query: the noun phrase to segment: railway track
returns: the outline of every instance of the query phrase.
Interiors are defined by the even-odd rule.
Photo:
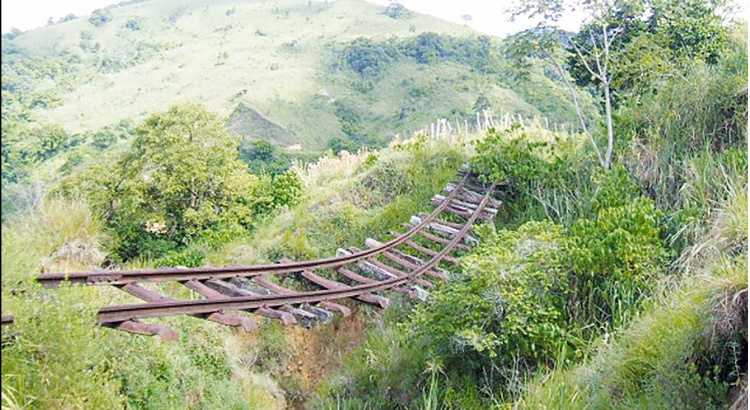
[[[479,242],[469,232],[475,222],[492,220],[502,202],[493,197],[498,185],[483,186],[469,173],[459,171],[458,180],[450,182],[441,193],[432,197],[433,213],[412,216],[403,233],[392,231],[393,239],[384,243],[371,238],[366,241],[364,250],[353,247],[338,250],[335,256],[318,260],[302,261],[283,260],[276,264],[244,266],[152,269],[148,270],[106,270],[72,273],[43,273],[36,279],[46,287],[58,287],[63,281],[75,284],[115,286],[147,303],[101,307],[98,313],[98,323],[104,326],[139,334],[158,335],[164,340],[176,340],[179,336],[176,331],[162,324],[142,321],[147,319],[178,315],[188,315],[251,331],[257,327],[254,315],[281,320],[284,324],[310,326],[317,322],[330,322],[335,312],[348,317],[352,310],[340,301],[350,299],[384,308],[390,303],[386,292],[401,292],[415,298],[426,299],[435,280],[446,280],[450,275],[450,270],[440,265],[455,266],[459,260],[451,253],[468,251]],[[148,288],[155,282],[176,282],[200,295],[198,300],[178,300]],[[284,287],[272,280],[292,274],[311,290],[297,290]]]

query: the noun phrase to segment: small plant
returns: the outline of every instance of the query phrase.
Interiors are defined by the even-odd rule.
[[[98,9],[93,11],[88,20],[93,26],[99,27],[103,25],[112,20],[112,16],[111,12],[105,9]]]

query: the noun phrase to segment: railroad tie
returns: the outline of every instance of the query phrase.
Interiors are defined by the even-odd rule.
[[[241,316],[217,312],[208,314],[193,314],[192,316],[241,329],[247,332],[253,331],[258,328],[254,321],[249,318]],[[135,283],[131,283],[124,285],[114,285],[124,291],[149,303],[155,303],[169,301],[175,301],[176,299],[170,298],[153,291],[145,288]],[[148,327],[144,327],[140,325],[127,325],[136,328],[148,329]]]
[[[451,238],[455,236],[459,233],[459,229],[446,225],[442,222],[432,222],[427,225],[427,228],[435,232],[446,236]],[[461,239],[464,243],[471,246],[475,246],[479,243],[478,239],[472,236],[473,235],[465,234]],[[422,218],[418,216],[412,216],[409,222],[413,225],[417,225],[422,222]]]
[[[360,269],[367,273],[385,280],[402,277],[408,275],[405,273],[400,271],[372,258],[359,260],[357,264]],[[429,294],[426,290],[414,284],[406,284],[401,287],[397,287],[393,289],[405,288],[407,294],[411,297],[415,297],[421,300],[426,300]],[[413,281],[422,285],[432,286],[432,284],[422,279],[417,278]],[[350,250],[354,252],[361,252],[357,247],[350,247]]]
[[[451,200],[450,201],[446,209],[448,211],[468,219],[477,208],[477,204],[462,201],[455,199]],[[480,219],[489,220],[495,217],[498,211],[496,208],[485,207],[481,212]],[[435,195],[431,200],[431,204],[434,206],[439,206],[449,198],[441,195]]]
[[[305,309],[326,318],[333,318],[327,310],[337,311],[345,317],[351,316],[351,309],[343,305],[330,301],[323,301],[317,304],[320,308],[309,305],[304,306]],[[270,290],[276,293],[284,295],[292,295],[299,294],[299,292],[284,287],[269,280],[264,276],[258,276],[254,280],[265,289]],[[291,260],[283,259],[279,262],[291,262]],[[304,271],[300,273],[304,276]],[[252,283],[252,281],[246,280],[248,282]]]
[[[310,271],[306,270],[301,272],[301,275],[316,284],[326,289],[340,290],[350,288],[350,286],[319,276]],[[386,308],[389,303],[388,299],[383,297],[371,294],[364,294],[356,297],[355,299],[368,303],[377,305],[382,308]]]
[[[459,189],[459,191],[457,194],[457,198],[465,201],[474,203],[478,204],[482,201],[484,194],[479,192],[474,191],[464,187]],[[498,199],[490,197],[488,200],[488,207],[497,209],[501,207],[502,201]],[[456,188],[456,184],[450,183],[444,188],[443,193],[447,194],[451,194]],[[486,190],[482,190],[483,193]]]
[[[235,297],[252,296],[257,297],[259,295],[231,284],[222,280],[205,280],[205,285],[222,294],[226,297]],[[280,319],[284,325],[292,325],[298,323],[295,316],[288,312],[263,307],[258,309],[253,310],[250,312],[269,318]]]
[[[297,319],[301,319],[301,325],[308,328],[312,326],[316,320],[324,323],[328,323],[332,320],[333,316],[332,312],[310,305],[304,305],[300,308],[296,308],[292,306],[286,306],[282,309],[293,314]],[[300,292],[284,287],[271,281],[265,276],[254,277],[254,281],[260,285],[281,295],[298,295]],[[349,310],[344,306],[339,305],[335,310],[341,311]],[[334,301],[330,303],[335,305]]]
[[[446,245],[450,243],[450,239],[431,234],[422,230],[421,230],[416,233],[428,240],[435,243]],[[467,251],[471,251],[471,247],[467,245],[461,243],[457,243],[454,247],[455,249],[459,249]],[[390,231],[391,234],[397,237],[403,235],[403,234],[397,231]],[[407,223],[402,224],[405,228],[410,229],[414,227],[414,225]]]
[[[395,248],[385,252],[382,255],[392,261],[410,269],[415,270],[426,263],[425,261],[417,257],[405,253]],[[438,267],[433,267],[424,274],[443,280],[447,279],[451,274],[447,271]],[[382,243],[372,238],[367,238],[365,244],[370,248],[375,248],[383,245]]]
[[[167,326],[159,324],[153,324],[141,322],[137,320],[132,319],[114,324],[107,324],[106,326],[132,333],[141,334],[149,336],[159,335],[163,341],[165,342],[170,341],[175,341],[179,339],[179,334],[174,330]]]
[[[474,176],[466,171],[460,171],[461,180],[447,185],[443,190],[447,195],[435,195],[430,202],[437,207],[429,215],[422,213],[412,217],[406,233],[391,232],[397,237],[386,244],[370,238],[366,240],[367,252],[354,247],[338,250],[335,257],[306,261],[247,266],[183,268],[179,267],[151,269],[42,274],[36,279],[48,287],[55,287],[64,281],[89,285],[114,285],[142,299],[148,303],[100,308],[98,322],[103,325],[135,333],[161,336],[163,340],[174,340],[180,336],[167,326],[139,322],[141,319],[186,314],[248,330],[257,328],[251,317],[225,314],[224,310],[240,310],[279,320],[288,325],[295,324],[310,327],[316,322],[330,322],[335,311],[347,316],[351,314],[351,309],[334,301],[346,297],[386,308],[390,299],[371,293],[392,290],[424,300],[430,295],[426,289],[434,285],[425,276],[446,279],[451,273],[437,266],[441,260],[458,265],[458,258],[449,254],[456,249],[469,250],[479,241],[468,233],[475,221],[494,217],[502,201],[493,197],[497,184],[485,189],[474,177],[475,183],[466,183]],[[141,286],[147,282],[178,282],[204,296],[206,300],[175,300]],[[267,276],[296,273],[324,290],[300,291],[286,288],[270,280]],[[320,276],[315,270],[325,268],[332,269],[350,285]],[[466,218],[467,222],[462,224],[439,218],[442,211]],[[416,242],[417,234],[425,239]],[[401,246],[409,246],[414,252]],[[444,249],[437,251],[439,244]]]

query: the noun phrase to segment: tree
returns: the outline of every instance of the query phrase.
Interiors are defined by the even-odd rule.
[[[617,1],[605,18],[612,27],[619,27],[620,33],[611,43],[614,64],[611,68],[613,97],[615,106],[620,100],[636,97],[654,91],[655,80],[698,60],[713,64],[728,46],[729,36],[728,28],[716,10],[723,2],[711,0],[642,0],[638,1]],[[578,85],[586,87],[597,81],[588,72],[584,64],[594,64],[593,58],[587,52],[593,42],[601,42],[601,34],[589,25],[584,25],[578,34],[572,37],[571,45],[581,45],[582,56],[573,52],[568,59],[569,70]]]
[[[382,14],[394,19],[401,19],[410,18],[411,14],[399,1],[395,0],[390,0],[388,5],[386,9]]]
[[[82,185],[101,212],[107,214],[108,224],[116,233],[117,253],[125,260],[141,255],[158,256],[167,251],[186,244],[209,231],[241,232],[252,224],[256,213],[254,206],[266,196],[271,197],[272,192],[263,192],[258,178],[247,172],[244,163],[237,158],[239,138],[227,133],[224,120],[201,105],[183,104],[174,106],[165,112],[151,115],[139,125],[131,149],[117,161],[114,167],[107,165],[107,171],[94,168],[71,185]]]
[[[574,86],[564,68],[562,43],[567,37],[557,24],[565,10],[562,0],[555,0],[551,2],[539,0],[521,0],[513,12],[514,18],[523,15],[534,17],[542,16],[545,20],[535,29],[529,30],[516,38],[516,44],[510,48],[515,55],[522,58],[530,52],[541,58],[553,67],[569,89],[582,129],[586,134],[595,152],[600,165],[606,169],[610,169],[614,144],[614,133],[612,115],[612,104],[610,84],[611,76],[610,72],[611,60],[610,45],[620,30],[611,30],[607,22],[600,17],[606,13],[606,4],[600,1],[586,2],[584,5],[593,21],[590,25],[601,31],[603,42],[592,42],[592,48],[586,52],[594,57],[594,64],[586,64],[585,66],[589,74],[597,79],[603,93],[602,97],[605,109],[606,131],[606,150],[604,154],[586,120]],[[577,55],[583,55],[582,47],[567,39]]]
[[[510,49],[516,58],[531,53],[549,63],[558,73],[569,90],[582,128],[587,135],[601,166],[608,169],[611,165],[615,139],[613,111],[618,98],[623,98],[630,93],[643,91],[642,83],[653,84],[655,78],[673,71],[681,56],[688,55],[692,58],[715,59],[726,42],[727,35],[715,10],[720,5],[725,3],[721,0],[690,0],[686,2],[674,0],[583,0],[572,2],[560,0],[519,0],[511,10],[514,17],[543,18],[538,27],[527,31],[514,39],[515,43]],[[600,100],[604,112],[606,135],[606,148],[602,148],[588,125],[578,99],[574,83],[580,86],[588,86]],[[585,10],[587,19],[580,31],[572,36],[562,30],[558,24],[565,12],[576,9]]]
[[[108,22],[108,21],[112,20],[112,14],[108,10],[104,9],[98,9],[94,10],[88,20],[91,24],[97,27],[101,26]]]
[[[59,19],[58,23],[61,23],[73,20],[77,18],[75,14],[70,13],[65,16]]]

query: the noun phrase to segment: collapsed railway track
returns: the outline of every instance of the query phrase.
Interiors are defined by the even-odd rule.
[[[107,306],[99,308],[97,322],[104,326],[144,335],[158,335],[164,340],[176,340],[179,336],[177,332],[165,325],[141,320],[176,315],[188,315],[251,331],[258,326],[252,316],[228,311],[246,312],[280,320],[285,324],[298,324],[309,326],[318,321],[330,322],[335,312],[348,317],[351,313],[351,308],[337,302],[350,299],[384,308],[390,303],[384,291],[397,291],[421,299],[426,298],[433,283],[429,280],[446,280],[451,274],[439,264],[458,264],[458,260],[451,252],[469,250],[479,242],[469,232],[476,221],[493,219],[502,201],[493,196],[498,184],[486,186],[479,183],[474,175],[461,171],[458,180],[449,182],[442,193],[434,196],[430,202],[436,208],[429,214],[414,215],[404,227],[409,229],[403,233],[391,231],[395,238],[385,243],[370,239],[366,241],[366,251],[357,248],[339,249],[335,257],[306,261],[283,260],[276,264],[240,266],[187,268],[182,267],[145,270],[106,270],[72,273],[43,273],[36,279],[46,287],[57,287],[62,283],[115,286],[147,303]],[[160,294],[146,286],[159,282],[176,282],[201,295],[202,299],[180,300]],[[319,289],[302,291],[285,288],[269,278],[293,274]],[[443,213],[453,216],[454,222],[440,218]]]

